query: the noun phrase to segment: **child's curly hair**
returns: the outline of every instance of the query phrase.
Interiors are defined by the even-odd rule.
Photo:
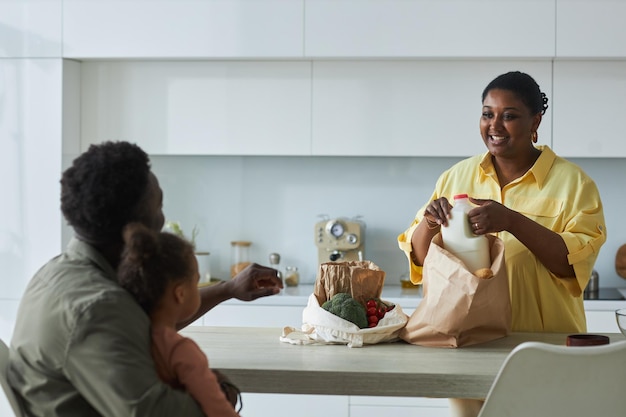
[[[120,264],[118,268],[118,280],[121,286],[131,293],[143,309],[150,314],[158,304],[169,283],[184,281],[195,275],[190,260],[194,253],[191,243],[171,233],[153,231],[139,223],[130,223],[123,229],[123,237],[125,244]]]

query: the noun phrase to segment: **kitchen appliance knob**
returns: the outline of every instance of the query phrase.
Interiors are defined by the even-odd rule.
[[[329,258],[333,263],[342,257],[342,254],[338,251],[334,251],[330,254]]]

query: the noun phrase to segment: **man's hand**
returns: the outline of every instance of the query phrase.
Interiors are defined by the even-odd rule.
[[[231,297],[244,301],[249,301],[254,300],[260,297],[272,295],[279,293],[283,286],[282,280],[278,278],[277,271],[274,269],[253,263],[240,272],[228,283],[231,287]]]

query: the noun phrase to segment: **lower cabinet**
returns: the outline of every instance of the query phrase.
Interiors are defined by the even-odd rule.
[[[317,417],[322,416],[343,417],[347,417],[352,415],[349,409],[349,397],[345,396],[299,395],[285,394],[265,394],[243,393],[242,396],[243,407],[241,411],[241,415],[247,417]],[[383,415],[391,415],[389,414],[383,413]]]
[[[415,398],[393,397],[364,397],[350,396],[350,412],[349,417],[378,417],[382,416],[405,417],[448,417],[450,413],[447,399],[431,398]]]
[[[615,333],[619,332],[619,328],[617,324],[615,313],[615,309],[606,311],[600,310],[586,311],[587,325],[587,333]]]
[[[404,417],[449,417],[448,399],[427,398],[348,396],[307,395],[242,393],[243,407],[241,414],[247,417],[291,417],[295,416],[304,417],[330,416],[335,417],[379,417],[383,416]]]

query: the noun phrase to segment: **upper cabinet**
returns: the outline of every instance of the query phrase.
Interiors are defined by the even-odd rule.
[[[626,139],[623,126],[623,118],[626,113],[626,61],[568,61],[554,62],[554,97],[553,122],[554,150],[560,155],[566,157],[626,157]]]
[[[556,51],[556,57],[593,58],[597,57],[604,58],[626,58],[626,0],[557,0]]]
[[[308,62],[238,61],[94,61],[81,63],[81,148],[86,149],[90,143],[96,143],[106,140],[127,140],[138,143],[150,154],[188,155],[193,154],[228,155],[310,155],[311,67]]]
[[[470,156],[487,151],[479,134],[479,121],[482,107],[481,98],[482,91],[495,76],[513,70],[522,70],[532,75],[548,95],[551,90],[551,63],[547,61],[524,61],[488,60],[474,61],[452,60],[426,61],[386,61],[315,61],[313,68],[312,155],[403,156]],[[540,143],[551,144],[550,113],[546,113],[539,131]]]
[[[71,58],[215,58],[262,57],[303,57],[303,24],[304,0],[131,0],[63,0],[63,56]]]
[[[0,0],[0,58],[38,58],[61,57],[62,31],[62,0]]]
[[[555,36],[555,0],[333,0],[306,0],[305,25],[305,56],[310,57],[525,57],[550,58],[554,56]]]

